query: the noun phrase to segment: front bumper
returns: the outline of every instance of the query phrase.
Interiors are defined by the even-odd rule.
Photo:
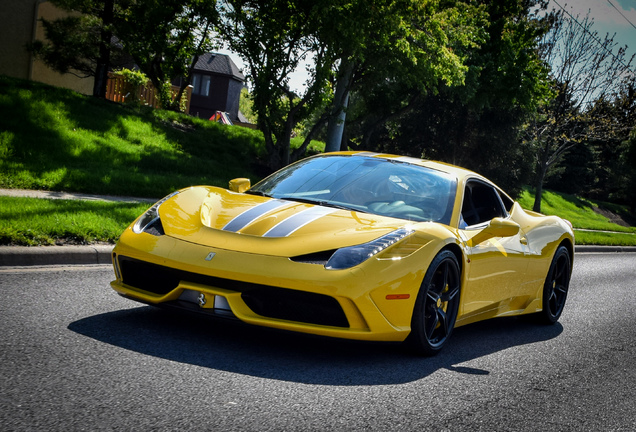
[[[402,341],[408,336],[413,308],[423,275],[420,270],[407,272],[409,258],[397,261],[393,260],[372,259],[357,268],[342,270],[326,270],[322,265],[294,262],[287,258],[238,252],[194,244],[167,236],[153,236],[149,234],[134,234],[127,229],[113,251],[113,261],[117,278],[110,284],[114,290],[126,297],[149,304],[179,307],[222,317],[233,317],[250,324],[325,336],[372,341]]]

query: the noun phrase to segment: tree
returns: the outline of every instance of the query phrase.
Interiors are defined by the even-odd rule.
[[[149,78],[153,84],[160,92],[160,98],[163,108],[177,110],[184,90],[190,84],[192,71],[200,55],[210,50],[213,46],[210,34],[216,23],[218,18],[214,0],[118,0],[119,7],[113,27],[115,33],[120,39],[124,49],[134,60],[137,65]],[[171,82],[177,78],[182,78],[179,92],[174,98],[171,92]]]
[[[623,83],[616,91],[597,100],[588,108],[589,126],[591,130],[589,137],[577,145],[577,151],[568,155],[555,174],[547,181],[546,185],[559,191],[582,195],[586,197],[612,202],[629,203],[634,195],[632,182],[635,164],[630,160],[636,123],[636,79],[632,77]]]
[[[52,0],[53,4],[70,12],[70,16],[51,21],[42,19],[43,25],[48,42],[36,41],[26,47],[53,69],[61,73],[73,73],[79,76],[85,77],[94,76],[93,96],[105,98],[108,71],[112,60],[111,51],[120,54],[117,45],[112,43],[112,28],[115,0],[98,1],[88,0]]]
[[[384,0],[370,3],[362,0],[320,1],[282,1],[228,0],[222,2],[221,34],[232,49],[248,62],[248,76],[253,86],[254,108],[258,115],[259,127],[264,133],[271,169],[286,164],[302,155],[313,134],[331,118],[339,116],[350,89],[366,81],[366,89],[395,80],[409,84],[411,88],[431,88],[441,81],[462,82],[466,69],[462,63],[462,48],[475,45],[480,36],[474,22],[479,15],[476,9],[457,2]],[[321,106],[328,106],[328,110],[319,117],[300,148],[290,151],[290,135],[295,125]],[[310,77],[303,95],[297,95],[288,88],[289,74],[306,60],[311,58]]]
[[[534,149],[535,177],[535,194],[534,211],[540,212],[544,180],[550,170],[556,167],[573,147],[584,141],[592,139],[599,130],[594,127],[595,117],[593,106],[594,101],[608,97],[612,92],[617,90],[625,76],[631,74],[630,68],[633,58],[626,60],[625,48],[621,48],[614,53],[615,43],[612,36],[608,35],[601,39],[596,31],[592,31],[593,23],[588,14],[582,18],[560,12],[554,26],[544,39],[542,55],[544,59],[551,67],[551,79],[554,97],[548,103],[541,107],[526,127],[526,139]]]
[[[140,69],[145,73],[160,92],[160,98],[164,108],[177,109],[181,95],[189,83],[191,71],[199,55],[210,49],[211,45],[209,34],[218,18],[213,0],[108,0],[104,1],[86,0],[51,0],[55,5],[70,12],[70,16],[52,21],[43,21],[48,42],[37,42],[30,48],[52,68],[63,73],[75,70],[86,76],[95,76],[94,96],[104,97],[108,72],[112,65],[112,53],[116,53],[119,65],[131,57]],[[170,93],[170,81],[183,76],[181,89],[174,99]]]
[[[297,123],[306,117],[320,105],[325,94],[326,81],[332,63],[330,55],[316,37],[317,17],[324,2],[307,0],[291,1],[226,0],[219,2],[221,14],[219,34],[232,50],[241,56],[248,66],[245,72],[252,88],[253,109],[257,116],[259,129],[264,133],[267,156],[266,164],[272,169],[277,169],[300,157],[304,152],[313,134],[326,120],[323,115],[309,132],[302,146],[292,151],[290,147],[291,133]],[[289,86],[290,74],[307,60],[310,53],[313,64],[309,71],[310,76],[304,94],[298,96]]]
[[[352,98],[350,133],[350,146],[435,159],[468,167],[486,175],[514,194],[527,178],[527,147],[520,144],[520,131],[524,121],[550,94],[546,84],[548,71],[537,51],[540,40],[550,27],[551,16],[538,13],[545,7],[544,2],[516,0],[494,2],[482,1],[488,19],[482,30],[488,35],[478,48],[466,50],[464,63],[468,68],[464,84],[455,86],[446,85],[437,87],[437,91],[426,93],[417,88],[377,85],[377,90],[362,92]],[[411,95],[407,101],[402,98],[404,94]]]
[[[378,90],[391,86],[400,87],[401,98],[391,108],[398,111],[421,94],[436,92],[441,83],[452,86],[463,84],[468,67],[464,64],[469,50],[475,49],[484,39],[485,16],[482,8],[460,2],[411,1],[403,2],[388,1],[375,3],[370,6],[367,1],[342,2],[337,15],[325,17],[331,24],[320,38],[337,52],[339,67],[335,76],[335,91],[332,104],[326,146],[326,150],[339,150],[350,92],[357,89]]]

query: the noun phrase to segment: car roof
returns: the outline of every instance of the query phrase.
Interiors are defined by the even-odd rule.
[[[425,167],[450,174],[456,177],[460,181],[469,177],[488,180],[473,171],[450,164],[442,162],[411,157],[365,151],[343,151],[341,152],[326,153],[319,156],[339,155],[360,156],[378,158],[403,162]]]

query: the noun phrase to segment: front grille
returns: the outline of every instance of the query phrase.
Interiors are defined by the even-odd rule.
[[[243,300],[254,313],[267,317],[313,324],[341,327],[349,327],[349,323],[340,305],[336,299],[330,296],[265,285],[239,281],[194,273],[154,264],[127,257],[117,256],[124,284],[139,289],[159,295],[164,295],[177,288],[181,281],[188,282],[240,292]]]
[[[268,317],[314,324],[342,327],[349,327],[348,321],[337,300],[331,297],[319,294],[271,287],[250,290],[242,293],[241,297],[249,308],[257,314]]]

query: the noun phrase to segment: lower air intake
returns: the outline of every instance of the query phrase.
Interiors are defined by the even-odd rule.
[[[119,255],[118,259],[124,284],[139,289],[160,295],[164,295],[177,288],[182,281],[192,282],[206,286],[226,289],[242,293],[241,297],[245,303],[254,313],[266,317],[313,324],[348,328],[349,324],[344,312],[336,299],[326,295],[306,292],[266,285],[233,280],[189,272],[146,262]]]

